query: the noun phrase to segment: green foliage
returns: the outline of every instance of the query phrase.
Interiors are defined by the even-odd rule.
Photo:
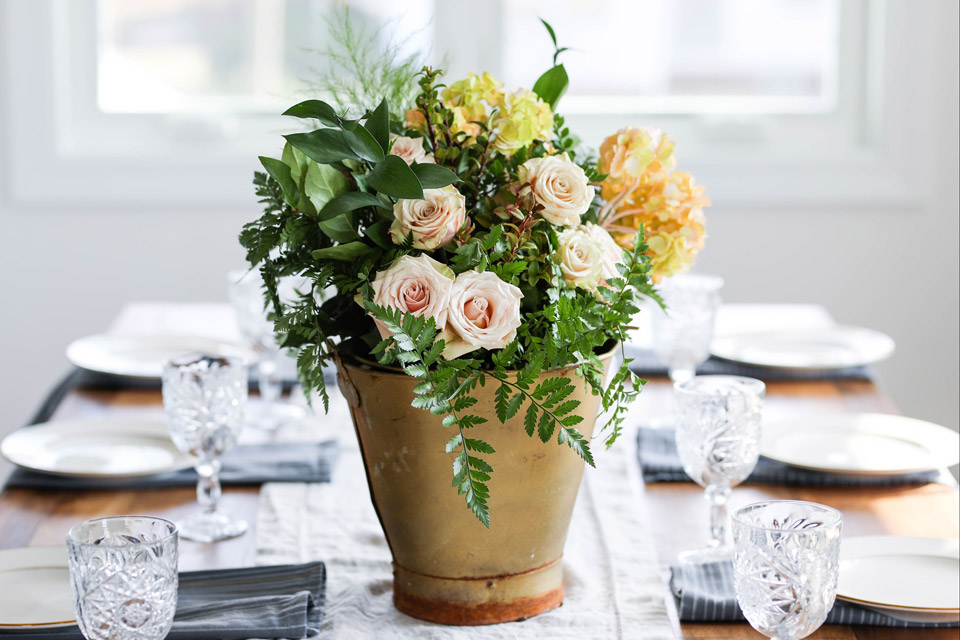
[[[607,420],[599,434],[610,447],[620,434],[627,407],[644,385],[624,363],[605,387],[604,365],[599,356],[624,338],[624,331],[638,311],[638,300],[644,296],[659,300],[649,281],[642,229],[630,251],[624,253],[619,275],[593,291],[568,284],[560,267],[558,230],[541,215],[542,206],[519,181],[521,164],[531,159],[564,152],[581,165],[590,181],[603,180],[559,114],[555,114],[553,140],[535,142],[507,156],[495,148],[496,132],[480,121],[470,136],[463,131],[450,107],[441,100],[441,72],[425,67],[417,77],[395,51],[375,54],[348,21],[336,24],[346,72],[325,82],[335,104],[311,98],[288,109],[286,115],[320,124],[316,130],[288,134],[280,159],[260,157],[265,171],[254,174],[254,186],[264,214],[244,226],[239,238],[251,265],[260,269],[280,345],[297,352],[298,374],[306,392],[328,401],[322,369],[336,351],[350,348],[397,366],[418,380],[412,405],[439,416],[452,466],[452,485],[483,525],[490,527],[489,485],[496,461],[494,448],[483,438],[486,419],[475,412],[477,385],[494,384],[495,412],[500,423],[512,420],[531,437],[567,446],[593,466],[591,443],[577,428],[584,419],[574,395],[580,384],[599,396]],[[489,271],[522,292],[517,338],[503,349],[478,349],[454,360],[443,357],[445,341],[436,321],[374,304],[373,279],[401,257],[425,253],[414,247],[414,236],[396,237],[390,234],[397,200],[423,198],[423,191],[454,185],[466,202],[466,221],[450,242],[426,253],[458,274]],[[555,106],[569,83],[552,27],[544,23],[555,45],[554,65],[536,81],[535,92]],[[435,160],[409,164],[389,153],[392,133],[417,137]],[[279,301],[278,280],[288,274],[306,278],[309,284],[294,301]],[[403,115],[411,105],[423,116],[423,126],[407,130]],[[600,202],[594,202],[582,218],[594,222]],[[576,376],[547,373],[575,365]],[[393,334],[382,340],[374,318]],[[361,106],[354,120],[345,116],[348,107]],[[415,98],[408,84],[420,86]]]
[[[394,39],[389,32],[389,26],[373,29],[360,26],[351,18],[349,6],[335,8],[327,26],[328,45],[320,53],[329,64],[329,69],[324,71],[314,70],[314,78],[306,82],[310,90],[329,96],[341,112],[374,108],[384,96],[388,103],[395,105],[410,104],[416,89],[416,77],[423,64],[421,54],[408,55],[403,53],[407,41]]]

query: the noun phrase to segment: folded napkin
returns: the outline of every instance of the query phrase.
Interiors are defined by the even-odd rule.
[[[744,617],[736,600],[732,561],[701,564],[680,564],[671,567],[670,589],[675,599],[680,620],[687,622],[712,622],[743,621]],[[894,626],[899,627],[958,627],[960,623],[920,623],[908,622],[887,616],[856,605],[838,600],[828,615],[825,624]]]
[[[829,473],[798,468],[761,457],[755,469],[745,482],[799,486],[826,486],[869,487],[922,485],[938,481],[942,472],[937,471],[889,476],[867,476]],[[638,457],[644,482],[687,482],[691,479],[684,471],[676,448],[674,431],[670,429],[657,429],[642,427],[638,430]]]
[[[242,640],[250,638],[302,638],[315,634],[323,619],[325,603],[326,579],[325,566],[321,561],[296,565],[278,565],[235,569],[182,572],[179,577],[178,606],[168,640]],[[0,637],[22,638],[32,640],[84,640],[78,626],[70,626],[55,629],[37,630],[17,630],[0,628]]]
[[[339,453],[339,445],[334,441],[319,443],[273,443],[253,445],[240,445],[223,455],[220,479],[223,485],[258,485],[268,482],[329,482],[332,470]],[[112,479],[83,478],[52,475],[21,469],[12,472],[6,483],[8,487],[48,488],[85,490],[108,489],[145,489],[196,486],[198,476],[193,468],[178,471],[134,478]]]
[[[871,369],[865,366],[830,369],[794,369],[757,366],[710,357],[697,368],[697,374],[720,374],[744,376],[773,382],[778,381],[866,380],[872,380],[874,376]],[[631,370],[642,376],[667,376],[667,367],[661,363],[652,350],[633,346],[628,344],[625,348],[626,357],[634,359],[630,366]]]

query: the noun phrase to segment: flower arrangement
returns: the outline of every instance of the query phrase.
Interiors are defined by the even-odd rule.
[[[358,118],[349,118],[321,100],[306,100],[285,111],[286,115],[320,123],[319,129],[287,135],[281,158],[260,157],[264,169],[253,180],[265,213],[244,227],[240,239],[251,265],[259,266],[281,344],[298,351],[298,372],[305,389],[328,400],[321,366],[346,351],[397,366],[418,380],[413,405],[440,416],[449,432],[445,450],[453,457],[453,485],[479,520],[489,527],[490,446],[482,437],[484,417],[471,412],[476,385],[496,384],[496,418],[503,422],[521,414],[527,435],[568,446],[593,466],[590,442],[579,430],[571,378],[536,379],[544,371],[576,364],[576,373],[600,399],[607,420],[601,432],[608,447],[620,436],[626,408],[644,384],[631,373],[626,359],[606,385],[598,353],[621,341],[643,295],[659,300],[649,278],[670,274],[690,263],[703,242],[702,192],[687,174],[672,173],[673,142],[651,129],[625,129],[604,141],[598,160],[582,153],[556,108],[569,83],[553,31],[545,22],[556,49],[554,63],[530,89],[508,90],[487,72],[444,85],[439,71],[423,67],[412,104],[391,104],[385,98]],[[307,278],[311,285],[294,304],[280,304],[277,278],[294,274]]]

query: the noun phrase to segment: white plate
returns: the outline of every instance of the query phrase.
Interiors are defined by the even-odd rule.
[[[846,326],[835,326],[828,328],[800,330],[754,332],[735,334],[716,338],[711,346],[711,355],[728,360],[759,366],[800,369],[832,369],[865,365],[883,360],[889,357],[894,351],[894,341],[888,335],[869,329]]]
[[[193,465],[192,458],[178,450],[170,438],[167,426],[163,420],[136,420],[114,418],[51,422],[20,429],[7,436],[0,444],[0,453],[16,465],[37,471],[58,475],[98,478],[126,478],[179,470]]]
[[[929,471],[951,466],[960,462],[960,435],[950,429],[932,423],[896,415],[867,413],[863,414],[833,414],[813,415],[763,424],[762,432],[761,455],[773,460],[794,466],[828,472],[864,475],[893,475]]]
[[[960,622],[960,540],[952,539],[887,536],[862,536],[842,539],[838,593],[837,597],[902,620],[917,622]]]
[[[76,620],[70,586],[66,549],[62,547],[25,547],[0,550],[0,606],[0,629],[38,629],[60,627],[75,624]]]
[[[160,379],[165,362],[176,357],[192,353],[199,353],[222,356],[235,356],[243,358],[249,363],[257,359],[250,349],[238,344],[208,338],[170,335],[121,336],[106,334],[100,334],[75,340],[67,347],[66,354],[69,360],[78,367],[94,371],[117,375]]]

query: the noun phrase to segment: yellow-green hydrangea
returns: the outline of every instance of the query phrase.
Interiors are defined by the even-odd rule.
[[[504,94],[499,104],[500,109],[495,124],[497,132],[493,147],[502,153],[509,156],[537,140],[550,140],[553,128],[553,114],[550,106],[531,91],[523,89]]]
[[[466,78],[453,83],[442,91],[441,97],[446,105],[460,112],[466,121],[485,121],[487,117],[487,106],[492,107],[499,103],[503,94],[502,83],[494,78],[487,71],[480,76],[473,73],[468,74]]]

